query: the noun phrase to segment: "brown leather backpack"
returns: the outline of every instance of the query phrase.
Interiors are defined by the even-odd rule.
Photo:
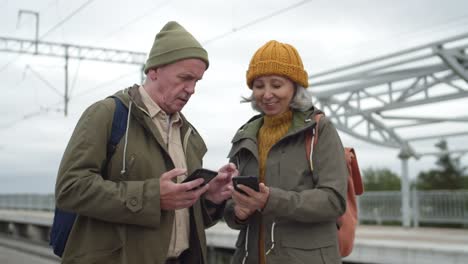
[[[357,195],[361,195],[364,191],[360,172],[355,152],[353,148],[344,148],[344,153],[347,164],[349,175],[348,174],[347,195],[347,204],[345,213],[337,219],[338,235],[339,248],[341,256],[344,257],[348,256],[352,251],[354,243],[356,227],[358,223],[358,211],[356,197]],[[313,172],[312,159],[313,147],[318,143],[318,127],[319,121],[323,114],[318,114],[314,116],[315,122],[316,120],[315,135],[311,133],[306,135],[306,149],[307,157],[309,160],[311,169]],[[314,177],[314,183],[318,181],[318,177]]]

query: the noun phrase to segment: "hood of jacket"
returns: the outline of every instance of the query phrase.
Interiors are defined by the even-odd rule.
[[[318,114],[322,114],[323,112],[315,107],[311,107],[311,108],[305,111],[292,110],[293,112],[293,117],[291,125],[287,133],[284,138],[312,128],[315,124],[314,116]],[[264,114],[260,114],[253,117],[238,130],[231,141],[233,143],[246,138],[253,140],[255,143],[257,140],[257,134],[259,130],[263,124],[264,120]]]

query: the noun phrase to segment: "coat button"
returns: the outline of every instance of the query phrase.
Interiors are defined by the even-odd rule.
[[[136,198],[134,197],[133,196],[130,200],[130,205],[135,206],[139,203],[138,202]]]

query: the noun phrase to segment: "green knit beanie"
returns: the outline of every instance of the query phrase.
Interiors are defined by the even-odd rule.
[[[195,58],[203,60],[208,68],[209,64],[208,55],[206,50],[201,45],[188,31],[175,21],[171,21],[166,24],[156,36],[144,69],[146,75],[150,69],[158,66],[170,64],[183,59]]]

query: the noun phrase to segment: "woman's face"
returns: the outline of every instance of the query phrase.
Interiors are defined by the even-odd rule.
[[[268,116],[273,116],[281,114],[285,112],[289,109],[289,105],[294,95],[295,89],[294,83],[287,78],[277,75],[265,75],[257,78],[253,81],[252,86],[253,96],[258,107]]]

